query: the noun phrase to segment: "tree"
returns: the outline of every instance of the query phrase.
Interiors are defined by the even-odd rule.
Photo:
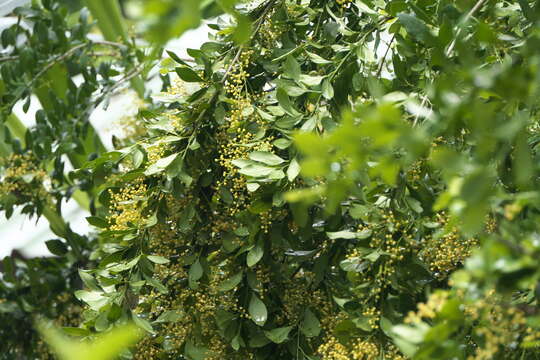
[[[243,359],[534,359],[538,357],[538,231],[537,155],[540,5],[530,1],[386,1],[265,0],[235,6],[221,1],[220,5],[234,16],[221,18],[212,28],[216,31],[213,40],[188,51],[193,60],[189,63],[172,53],[162,64],[162,73],[175,74],[171,85],[140,115],[143,137],[126,140],[116,149],[93,156],[67,177],[92,183],[90,223],[97,228],[96,241],[80,240],[87,254],[68,242],[62,259],[79,256],[83,289],[70,288],[85,305],[76,334],[92,336],[131,320],[147,332],[146,338],[130,350],[132,358]],[[134,65],[124,64],[128,74]]]

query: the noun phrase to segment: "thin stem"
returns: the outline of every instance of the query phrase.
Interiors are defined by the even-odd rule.
[[[121,86],[126,82],[134,78],[140,74],[144,70],[144,66],[140,66],[137,68],[135,68],[122,78],[109,88],[102,91],[101,95],[98,96],[95,101],[91,102],[85,112],[87,114],[94,109],[110,94],[114,92]]]
[[[270,9],[271,9],[275,2],[276,1],[272,0],[267,3],[267,4],[261,15],[257,20],[257,25],[250,38],[253,39],[260,29],[264,21],[265,16],[267,15]],[[229,65],[222,80],[223,84],[226,80],[235,63],[237,62],[240,56],[244,46],[240,46],[235,56]]]
[[[468,12],[461,23],[461,25],[462,25],[466,24],[469,20],[483,4],[486,0],[478,0],[474,7]],[[457,31],[455,36],[452,42],[446,52],[446,56],[450,55],[454,48],[458,38],[461,32],[462,28],[460,27]]]
[[[376,74],[376,78],[380,77],[380,76],[382,72],[385,61],[390,49],[392,44],[395,39],[395,36],[397,35],[394,34],[389,42],[386,50]]]

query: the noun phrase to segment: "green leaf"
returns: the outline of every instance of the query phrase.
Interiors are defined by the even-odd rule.
[[[333,62],[329,60],[327,60],[320,56],[316,54],[306,51],[306,53],[312,62],[316,63],[317,64],[332,64]]]
[[[149,321],[133,313],[132,315],[132,319],[135,325],[149,333],[153,334],[155,333]]]
[[[86,271],[79,269],[78,271],[79,275],[83,282],[86,286],[88,288],[91,290],[101,292],[102,290],[98,285],[98,284],[95,278]]]
[[[325,79],[322,84],[322,94],[325,99],[330,100],[334,97],[334,90],[331,83],[329,79]]]
[[[162,158],[158,160],[154,163],[149,166],[144,173],[144,175],[149,176],[154,175],[163,171],[177,158],[179,154],[175,153],[164,158]]]
[[[289,77],[290,78],[295,80],[299,80],[300,78],[301,73],[301,69],[300,65],[295,58],[292,55],[288,55],[290,56],[287,56],[286,60],[283,66],[284,68],[284,75]]]
[[[224,292],[229,291],[235,288],[242,281],[243,275],[243,271],[240,271],[240,272],[225,280],[219,285],[218,290]]]
[[[254,294],[252,294],[248,310],[250,315],[253,322],[259,326],[263,326],[266,322],[268,313],[267,314],[267,309],[264,303]]]
[[[57,239],[53,239],[45,242],[46,245],[48,250],[54,255],[58,256],[62,256],[66,254],[68,252],[68,248],[65,243],[61,240]]]
[[[91,217],[86,217],[86,219],[90,225],[94,226],[98,228],[106,228],[110,225],[109,224],[105,219],[95,216],[89,216]]]
[[[305,85],[309,87],[319,86],[325,77],[326,76],[322,76],[316,75],[318,76],[308,75],[302,74],[300,77],[300,82]]]
[[[398,16],[399,21],[405,28],[410,35],[416,40],[420,41],[424,43],[429,43],[433,37],[429,29],[425,23],[413,15],[408,14],[404,13],[399,13]]]
[[[178,67],[174,69],[177,74],[178,74],[179,78],[186,82],[202,82],[203,80],[197,73],[190,68],[188,67]]]
[[[258,244],[252,248],[248,253],[246,259],[246,260],[248,267],[252,267],[258,263],[262,258],[264,254],[264,250],[263,247]]]
[[[165,258],[161,256],[151,255],[147,255],[146,257],[152,262],[158,264],[166,264],[170,262],[170,260]]]
[[[291,161],[287,170],[287,177],[289,181],[292,181],[299,175],[300,171],[300,166],[296,158],[294,158]]]
[[[210,356],[211,354],[209,349],[205,347],[197,346],[192,342],[188,340],[185,345],[185,356],[186,356],[191,360],[204,360]]]
[[[265,165],[250,164],[240,169],[239,172],[240,173],[244,175],[257,178],[264,177],[265,177],[271,174],[275,169],[271,167],[263,166]]]
[[[254,151],[249,154],[249,158],[255,161],[256,161],[272,166],[278,165],[284,162],[285,160],[274,154],[269,152],[258,151]]]
[[[326,233],[329,239],[333,240],[338,239],[353,239],[357,238],[357,232],[350,231],[346,230],[342,231],[334,232],[328,232]]]
[[[182,65],[188,66],[188,64],[184,61],[179,58],[174,52],[167,50],[166,51],[166,52],[170,57],[171,58],[176,62]]]
[[[276,328],[269,331],[264,331],[265,335],[269,339],[273,342],[279,344],[283,343],[287,339],[290,332],[293,328],[293,326],[288,326],[286,327]]]
[[[411,209],[420,214],[423,212],[423,209],[420,202],[417,200],[411,197],[406,197],[405,199],[407,203],[410,207]]]
[[[308,308],[304,311],[304,317],[300,325],[300,329],[303,334],[307,337],[318,337],[321,331],[321,326],[320,322],[313,312]]]
[[[273,82],[277,85],[277,87],[283,91],[288,95],[292,97],[297,97],[302,95],[309,91],[309,90],[305,88],[299,84],[293,81],[289,80],[282,79],[278,79]]]
[[[109,298],[105,296],[101,291],[95,291],[77,290],[74,294],[76,298],[87,303],[92,309],[98,311],[105,305],[109,302]]]
[[[185,313],[183,311],[177,310],[167,310],[162,313],[155,321],[155,322],[160,323],[172,323],[180,321],[181,319],[185,317]]]
[[[189,284],[192,289],[194,289],[198,287],[197,281],[202,278],[203,274],[203,268],[198,258],[191,266],[189,272],[188,276]]]
[[[282,138],[278,139],[273,142],[273,145],[282,150],[286,149],[290,146],[292,142],[290,140]]]
[[[408,341],[416,344],[422,342],[424,337],[425,331],[415,327],[403,325],[399,324],[401,325],[396,325],[392,327],[391,332],[396,335]]]
[[[278,88],[276,93],[276,97],[280,105],[286,113],[292,116],[300,115],[299,114],[299,113],[294,107],[294,106],[285,90],[281,88]]]
[[[59,358],[61,360],[71,360],[75,359],[82,360],[112,360],[117,358],[121,352],[137,342],[144,334],[132,324],[117,327],[109,332],[98,335],[94,341],[80,341],[79,339],[73,340],[65,336],[58,330],[42,322],[38,322],[36,326],[41,336]]]

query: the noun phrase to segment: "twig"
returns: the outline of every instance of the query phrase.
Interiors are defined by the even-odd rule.
[[[257,25],[250,37],[252,39],[257,34],[261,27],[263,22],[264,22],[264,18],[268,13],[270,9],[271,9],[275,2],[274,0],[270,0],[266,5],[266,6],[261,15],[257,21]],[[240,56],[243,49],[243,48],[244,47],[240,46],[235,56],[229,65],[226,71],[222,80],[223,84],[226,80],[235,63],[237,62]]]
[[[238,59],[241,54],[242,50],[242,47],[240,47],[237,52],[235,56],[229,65],[226,71],[222,80],[222,82],[223,84],[226,80],[228,76],[228,75],[232,69],[232,68]]]
[[[424,95],[421,102],[420,107],[423,109],[427,101],[427,95]],[[419,118],[420,114],[418,111],[413,122],[413,127],[415,127]],[[420,109],[419,110],[420,112]]]
[[[31,88],[34,83],[44,74],[55,65],[69,57],[78,50],[88,45],[88,43],[84,43],[76,46],[72,48],[65,53],[61,55],[56,56],[56,57],[43,67],[43,69],[38,72],[28,85],[27,88]]]
[[[54,58],[51,62],[56,63],[64,59],[70,55],[75,51],[87,45],[101,45],[115,47],[122,49],[127,49],[127,46],[123,44],[109,41],[89,41],[88,43],[80,44],[69,50],[65,53]],[[20,57],[17,55],[10,56],[0,57],[0,63],[7,61],[18,60]]]
[[[375,77],[378,78],[379,78],[382,72],[385,61],[390,49],[392,44],[395,39],[396,35],[394,34],[388,44],[387,48],[383,57],[381,61],[380,65],[378,69]]]
[[[3,57],[0,57],[0,62],[10,61],[12,60],[16,60],[20,57],[18,56],[7,56]]]
[[[89,114],[89,112],[96,108],[108,95],[114,92],[122,85],[126,82],[132,79],[138,75],[144,70],[144,66],[140,66],[132,70],[108,89],[104,89],[100,95],[96,99],[96,100],[91,103],[86,110],[85,113]]]
[[[474,14],[483,4],[486,0],[478,0],[474,7],[467,13],[465,17],[461,23],[464,24],[468,22],[468,21]],[[458,36],[459,37],[462,28],[459,28],[457,31],[455,36],[452,42],[446,52],[446,56],[449,56],[453,50],[457,41]]]
[[[129,48],[124,44],[110,41],[102,40],[98,40],[100,41],[90,41],[91,44],[99,45],[103,45],[108,46],[121,48],[125,49]]]

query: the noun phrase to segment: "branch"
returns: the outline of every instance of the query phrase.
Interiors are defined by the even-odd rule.
[[[395,39],[396,35],[394,34],[391,39],[387,46],[387,48],[381,62],[376,74],[376,78],[380,77],[380,76],[382,72],[385,61],[386,58],[393,42]]]
[[[94,100],[96,101],[91,102],[87,108],[84,112],[88,117],[92,111],[108,96],[117,90],[121,86],[126,82],[134,78],[138,75],[144,70],[144,66],[142,65],[127,73],[124,77],[117,81],[110,87],[106,89],[102,90],[101,94]]]
[[[461,23],[464,24],[468,22],[469,20],[483,4],[486,0],[478,0],[474,7],[468,12]],[[459,28],[452,42],[446,52],[446,56],[449,56],[453,50],[455,46],[457,39],[461,32],[461,28]]]
[[[65,53],[57,56],[44,66],[42,70],[36,74],[36,75],[31,81],[28,85],[27,88],[31,88],[37,80],[55,65],[69,57],[78,50],[88,45],[87,43],[83,43],[76,46],[72,48]]]
[[[259,31],[261,27],[264,22],[264,19],[272,7],[275,3],[275,0],[270,0],[265,6],[264,10],[260,16],[257,20],[257,24],[255,29],[249,38],[253,39]],[[243,48],[244,47],[240,46],[235,56],[229,65],[226,71],[222,80],[222,83],[225,83],[226,80],[235,63],[237,62],[240,56],[243,49]]]
[[[0,63],[3,62],[7,61],[16,60],[20,57],[18,56],[7,56],[3,57],[0,57]]]

